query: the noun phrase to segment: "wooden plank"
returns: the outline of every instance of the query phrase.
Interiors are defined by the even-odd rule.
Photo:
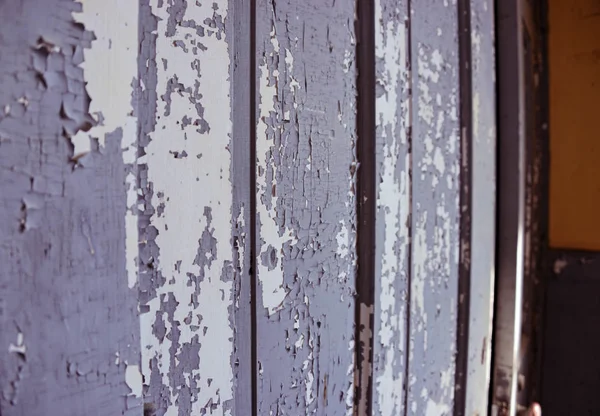
[[[137,51],[137,3],[120,4],[116,1],[86,1],[84,5],[71,1],[30,1],[2,3],[0,10],[3,21],[0,27],[0,134],[0,219],[0,256],[3,266],[0,272],[0,343],[3,353],[0,357],[0,413],[5,415],[59,414],[68,416],[94,413],[138,415],[142,413],[142,380],[139,368],[140,345],[137,313],[136,266],[137,231],[135,213],[135,147],[137,123],[132,103]]]
[[[495,265],[496,181],[496,112],[494,3],[490,1],[470,0],[470,30],[468,34],[471,48],[471,102],[472,150],[471,159],[471,222],[469,307],[465,402],[464,415],[487,414],[491,373],[491,356]]]
[[[257,305],[257,414],[308,414],[331,415],[352,414],[353,402],[354,352],[355,204],[355,122],[355,68],[354,1],[311,0],[303,2],[259,0],[256,7],[256,54],[257,76],[256,122],[257,236],[256,241]]]
[[[240,284],[248,269],[246,233],[247,216],[244,203],[248,196],[243,189],[234,189],[233,182],[244,176],[243,147],[237,149],[238,137],[233,136],[231,96],[243,93],[231,86],[232,39],[235,34],[229,13],[232,6],[227,0],[219,0],[208,3],[172,2],[152,1],[143,8],[141,17],[144,27],[140,69],[144,102],[144,117],[140,142],[144,172],[140,174],[143,200],[141,208],[146,215],[140,222],[143,245],[141,249],[142,264],[141,301],[142,365],[148,406],[160,415],[180,415],[197,414],[230,415],[236,413],[234,388],[238,382],[234,367],[238,360],[239,342],[248,343],[249,331],[236,332],[236,328],[249,328],[248,287],[242,292]],[[246,312],[246,318],[239,323],[239,303]],[[234,72],[234,82],[240,82],[240,72]],[[249,400],[247,396],[240,399],[247,409]],[[247,364],[241,372],[249,379]]]
[[[253,289],[252,272],[252,262],[253,236],[251,228],[253,224],[252,188],[251,180],[254,167],[251,156],[252,126],[253,126],[251,102],[253,98],[252,65],[252,0],[229,1],[229,18],[225,20],[227,34],[230,34],[230,51],[232,58],[231,80],[232,120],[232,139],[230,148],[232,156],[231,179],[233,189],[232,218],[235,222],[232,230],[233,260],[235,265],[234,310],[235,325],[234,350],[232,360],[234,379],[234,401],[232,415],[249,414],[253,406],[253,395],[254,369],[252,364],[253,356],[253,323],[254,307],[251,302]]]
[[[408,4],[404,1],[378,0],[375,4],[376,72],[378,91],[376,105],[376,132],[377,146],[376,155],[377,201],[376,230],[375,303],[373,369],[373,415],[391,416],[405,413],[407,363],[408,357],[408,291],[410,267],[411,164],[409,139],[410,119],[410,99]]]
[[[412,90],[412,230],[409,335],[410,339],[407,414],[450,414],[453,410],[455,367],[458,294],[460,198],[460,167],[461,147],[458,116],[458,28],[457,9],[448,2],[427,1],[411,2],[411,44]]]

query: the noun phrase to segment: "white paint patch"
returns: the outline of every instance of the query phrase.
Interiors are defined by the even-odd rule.
[[[450,415],[451,409],[449,405],[444,403],[438,403],[430,398],[427,402],[425,413],[425,416],[437,416]]]
[[[338,259],[350,260],[346,269],[340,269],[338,276],[338,280],[341,284],[345,284],[347,281],[349,276],[352,276],[356,266],[356,257],[354,256],[355,248],[355,242],[352,238],[350,231],[345,219],[341,219],[339,222],[340,226],[340,230],[336,235],[336,240],[337,246],[336,255],[340,258]],[[343,300],[343,293],[342,298]]]
[[[303,348],[304,344],[304,338],[305,340],[304,334],[301,333],[298,339],[295,344],[296,351],[297,350],[299,350]]]
[[[337,254],[341,259],[345,259],[350,253],[350,237],[348,228],[344,219],[341,219],[339,222],[341,227],[340,230],[336,236],[337,248]]]
[[[428,273],[432,271],[428,268],[428,263],[429,249],[427,243],[427,211],[420,211],[416,213],[416,223],[414,232],[413,249],[412,253],[413,271],[411,282],[411,313],[417,323],[416,332],[423,332],[425,341],[423,348],[427,350],[427,322],[428,318],[425,306],[425,284]]]
[[[238,254],[238,260],[237,269],[242,271],[244,267],[245,251],[245,245],[246,233],[242,231],[239,235],[239,239],[236,246]],[[242,205],[236,221],[237,226],[239,230],[246,230],[245,219],[245,209],[243,205]],[[236,309],[239,308],[239,296],[236,296],[235,301],[235,305]]]
[[[19,332],[18,331],[16,344],[11,343],[9,346],[8,352],[11,353],[16,353],[20,354],[25,355],[27,350],[26,346],[24,342],[24,337],[23,333]]]
[[[346,403],[346,416],[354,416],[354,393],[355,387],[353,382],[349,382],[346,392],[345,405]],[[355,340],[351,339],[348,346],[348,351],[353,353],[349,356],[351,356],[351,361],[348,366],[346,374],[349,380],[355,379],[351,376],[358,373],[355,369],[356,365],[355,360],[355,353],[354,355],[355,347]]]
[[[125,379],[126,383],[131,390],[133,395],[137,397],[142,397],[142,389],[143,379],[138,365],[126,365]]]
[[[305,381],[306,390],[305,395],[305,400],[307,408],[315,400],[314,383],[313,354],[312,347],[306,360],[304,360],[302,370],[306,372]]]
[[[87,132],[80,131],[70,139],[74,146],[74,158],[79,157],[91,151],[91,139],[97,139],[100,146],[104,146],[106,135],[121,129],[122,135],[123,161],[134,169],[137,149],[137,119],[133,115],[132,99],[133,89],[137,75],[138,33],[138,3],[115,0],[83,0],[82,5],[82,12],[74,15],[76,19],[84,25],[86,29],[93,32],[96,38],[89,49],[84,49],[84,61],[81,66],[85,72],[86,88],[91,98],[90,112],[99,123]],[[137,280],[138,231],[135,205],[137,198],[135,173],[129,173],[126,178],[127,210],[125,214],[126,245],[126,267],[129,287],[133,288]]]
[[[166,283],[157,289],[157,297],[148,302],[149,312],[142,315],[142,372],[148,382],[151,373],[150,362],[155,358],[171,403],[166,410],[166,416],[179,415],[179,391],[195,379],[199,387],[191,392],[198,397],[191,402],[192,414],[204,414],[208,403],[212,415],[231,415],[226,404],[233,399],[233,374],[231,366],[234,334],[229,308],[233,303],[233,282],[223,278],[224,270],[233,263],[232,232],[232,210],[231,155],[228,149],[231,139],[230,58],[226,35],[204,23],[218,13],[225,21],[228,8],[228,0],[214,0],[210,2],[188,2],[185,12],[179,19],[203,25],[205,36],[198,36],[195,28],[177,25],[175,36],[166,37],[170,4],[152,0],[151,5],[153,14],[158,17],[156,48],[157,74],[157,123],[145,156],[148,167],[148,180],[154,185],[153,206],[164,204],[163,214],[152,217],[152,224],[159,231],[155,241],[161,251],[157,270],[166,278]],[[179,336],[174,365],[181,364],[178,357],[184,344],[200,343],[200,359],[198,367],[183,370],[184,385],[173,386],[168,375],[177,370],[171,366],[172,343],[168,335],[173,329],[166,312],[161,307],[162,295],[174,297],[177,303],[172,319],[178,322]],[[153,327],[157,314],[162,315],[167,335],[162,341],[153,335]],[[204,109],[203,118],[210,130],[201,134],[194,122],[200,119],[193,100],[199,100]],[[216,251],[210,253],[208,246],[199,251],[200,239],[206,230],[216,240]],[[170,104],[161,98],[168,90],[168,84],[175,76],[179,85],[170,95]],[[205,278],[196,285],[191,283],[188,274],[199,276],[202,272]],[[209,260],[201,268],[195,260],[198,254]],[[173,152],[185,152],[187,157],[175,158]],[[212,220],[209,225],[204,209],[209,209]],[[192,120],[191,125],[183,122],[186,117]],[[190,301],[197,292],[197,303]]]
[[[282,147],[276,148],[273,140],[275,135],[281,134],[281,127],[268,122],[272,117],[277,121],[282,115],[278,115],[275,105],[278,101],[278,88],[280,75],[278,70],[269,71],[267,63],[267,55],[259,67],[259,119],[257,129],[257,206],[257,215],[260,222],[259,235],[262,242],[258,255],[258,278],[262,291],[262,302],[269,316],[284,308],[284,300],[290,290],[284,286],[284,258],[282,250],[285,243],[295,244],[297,240],[293,230],[279,225],[276,211],[278,196],[272,191],[277,182],[277,167],[273,155],[282,151]],[[300,87],[293,77],[293,56],[289,50],[285,50],[286,71],[291,78],[290,87],[293,93]],[[273,49],[269,56],[272,57],[281,53],[274,26],[271,32],[271,45]],[[263,264],[262,256],[271,256],[270,250],[275,250],[276,263],[273,267]],[[267,181],[267,171],[271,172],[272,183]],[[274,80],[270,81],[271,76]]]
[[[90,49],[84,49],[84,61],[81,65],[85,73],[86,88],[91,98],[90,113],[101,123],[88,132],[80,132],[80,144],[85,146],[84,136],[97,139],[100,145],[104,145],[105,135],[123,127],[132,117],[132,84],[137,76],[138,30],[138,3],[115,0],[82,0],[83,11],[74,15],[79,22],[83,23],[86,29],[94,32],[95,38]]]
[[[404,325],[406,318],[406,309],[398,299],[398,285],[401,279],[405,279],[408,266],[405,262],[409,245],[410,189],[410,157],[407,144],[407,132],[410,111],[407,98],[405,107],[398,103],[408,95],[408,67],[406,26],[398,22],[390,21],[384,26],[380,17],[376,21],[376,56],[384,66],[379,72],[378,84],[386,90],[376,101],[377,126],[378,134],[383,140],[383,162],[381,169],[377,201],[378,210],[383,213],[384,243],[382,249],[382,258],[377,260],[381,263],[379,301],[381,313],[377,317],[380,328],[375,341],[383,357],[382,362],[383,369],[374,374],[377,414],[384,416],[391,416],[401,413],[404,406],[404,373],[397,368],[403,365],[405,340]],[[376,16],[382,16],[381,1],[376,1]],[[397,116],[399,112],[405,116],[399,120]],[[397,165],[404,163],[403,169],[399,170]],[[398,88],[402,89],[403,95],[401,99]]]

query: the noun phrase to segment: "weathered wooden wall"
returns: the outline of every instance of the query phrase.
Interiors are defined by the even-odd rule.
[[[492,1],[216,0],[210,1],[26,0],[0,3],[0,320],[0,414],[5,415],[292,415],[484,415],[487,410],[493,289],[495,166],[494,18]]]

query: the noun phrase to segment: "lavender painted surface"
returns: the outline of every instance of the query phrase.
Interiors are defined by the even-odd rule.
[[[209,3],[151,1],[143,6],[142,55],[139,62],[144,115],[138,163],[143,171],[140,181],[142,199],[140,205],[146,215],[139,221],[143,239],[140,301],[141,317],[142,368],[147,408],[157,415],[184,415],[197,414],[230,415],[244,413],[251,405],[247,395],[240,398],[242,409],[237,410],[235,389],[249,389],[249,355],[237,349],[249,345],[250,312],[248,306],[249,235],[247,227],[249,213],[247,183],[242,182],[249,174],[247,162],[234,165],[248,149],[248,136],[234,136],[232,96],[238,92],[232,85],[232,55],[240,49],[234,49],[234,23],[239,9],[226,0]],[[239,375],[245,378],[239,387]],[[240,356],[244,361],[239,368]]]
[[[139,365],[140,349],[135,266],[129,256],[130,238],[135,238],[136,227],[130,228],[131,214],[128,195],[131,189],[130,174],[135,176],[130,153],[136,127],[131,100],[135,71],[137,13],[132,4],[111,12],[111,21],[105,19],[109,5],[89,0],[84,6],[71,0],[44,1],[0,2],[0,168],[0,262],[0,387],[0,414],[5,415],[55,415],[76,416],[84,414],[140,415],[142,411]],[[100,54],[106,58],[105,67],[88,67]],[[119,72],[109,79],[106,74],[119,56]],[[112,98],[106,93],[112,89],[117,91],[114,107],[105,106]],[[133,45],[126,39],[119,44],[116,39],[129,33],[133,29]]]
[[[449,2],[421,1],[411,3],[411,13],[412,125],[412,229],[409,336],[409,355],[407,415],[450,415],[453,410],[456,343],[456,319],[458,306],[459,230],[460,161],[461,147],[458,116],[458,23],[456,5]]]
[[[496,171],[496,117],[495,44],[494,3],[490,1],[469,0],[471,25],[470,31],[472,83],[471,87],[472,101],[471,121],[472,125],[472,157],[471,212],[470,270],[471,274],[468,331],[467,371],[465,405],[465,415],[485,415],[488,410],[488,394],[491,378],[491,356],[495,273]]]
[[[380,1],[376,3],[377,115],[377,168],[378,192],[376,226],[375,316],[373,409],[375,414],[387,415],[406,414],[483,414],[487,412],[493,291],[495,207],[495,119],[493,10],[491,5],[474,2],[411,3]]]
[[[0,223],[0,348],[0,415],[64,414],[139,415],[440,415],[454,412],[455,354],[468,354],[467,415],[485,408],[489,357],[479,360],[490,318],[491,280],[472,280],[470,305],[462,305],[458,293],[459,261],[470,260],[473,276],[487,273],[492,258],[493,158],[493,90],[488,73],[493,67],[491,12],[480,5],[473,8],[473,176],[473,216],[487,225],[472,231],[473,253],[459,257],[461,163],[472,163],[463,153],[459,135],[458,16],[454,2],[375,1],[374,33],[360,33],[355,0],[217,0],[209,2],[145,0],[125,5],[118,1],[26,0],[20,5],[0,3]],[[365,126],[366,102],[357,59],[374,59],[374,126]],[[469,348],[457,351],[457,309],[471,309]],[[357,180],[372,188],[374,214],[358,209]],[[361,172],[356,148],[368,149],[374,134],[374,158],[373,174]],[[366,224],[374,224],[374,248],[358,251],[356,243]],[[375,39],[374,55],[357,58],[358,40]]]
[[[377,197],[376,238],[375,301],[373,379],[374,415],[389,416],[405,414],[408,355],[409,282],[410,274],[411,155],[409,142],[411,97],[410,92],[409,16],[408,2],[380,0],[376,2],[375,16],[376,26],[376,76],[378,88],[376,101],[377,151],[376,155],[378,187]]]
[[[353,403],[354,353],[355,200],[354,175],[356,171],[355,147],[355,64],[354,5],[352,1],[276,1],[260,0],[256,7],[256,63],[257,67],[256,140],[257,238],[256,242],[257,282],[257,414],[304,414],[337,415],[352,414]]]

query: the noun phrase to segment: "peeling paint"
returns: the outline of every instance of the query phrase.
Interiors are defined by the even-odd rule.
[[[400,414],[404,412],[407,354],[406,348],[407,336],[407,295],[409,271],[411,194],[410,172],[411,166],[408,131],[410,127],[409,64],[406,18],[407,5],[403,3],[396,5],[384,0],[378,0],[375,5],[376,26],[375,30],[377,84],[380,88],[376,100],[377,138],[382,147],[377,149],[377,167],[379,182],[377,193],[377,242],[376,285],[374,365],[374,389],[373,408],[375,414],[385,416]]]
[[[256,50],[250,49],[250,4],[225,0],[198,2],[152,0],[123,4],[115,0],[23,0],[23,6],[0,3],[0,14],[10,17],[0,29],[0,55],[12,57],[0,62],[0,183],[3,196],[0,229],[0,323],[10,330],[2,331],[0,413],[81,415],[86,409],[101,408],[107,414],[201,415],[249,414],[248,403],[256,399],[257,415],[311,415],[366,414],[371,399],[374,415],[444,415],[453,412],[458,298],[460,161],[464,159],[458,127],[458,48],[456,3],[376,1],[376,132],[375,305],[360,303],[360,322],[375,321],[356,336],[356,183],[360,165],[357,159],[356,55],[356,2],[309,0],[258,0],[256,6]],[[482,84],[473,93],[473,133],[482,159],[491,160],[494,135],[489,104],[494,96],[485,77],[494,33],[475,31],[471,42]],[[470,309],[483,310],[469,344],[469,364],[482,384],[468,391],[469,410],[483,407],[482,385],[489,382],[489,329],[492,311],[489,302],[472,303]],[[478,169],[479,212],[483,221],[492,221],[493,173],[489,164]],[[248,93],[236,98],[235,73],[248,90],[256,88],[255,132],[248,132]],[[474,254],[473,271],[490,275],[491,256]],[[463,248],[477,254],[477,242],[491,236],[475,232]],[[256,79],[248,83],[249,53],[256,53]],[[484,295],[493,288],[493,277],[473,289]],[[257,283],[256,304],[249,302],[253,272]],[[251,363],[250,332],[254,333],[256,361]],[[256,160],[248,156],[256,132]],[[255,168],[256,190],[246,179]],[[355,352],[368,355],[373,340],[372,363]],[[256,384],[256,398],[250,392],[250,377]],[[256,207],[249,206],[250,194],[256,195]],[[57,383],[48,383],[44,375],[53,374]],[[233,28],[244,17],[244,29]]]
[[[413,243],[411,253],[412,266],[410,288],[410,320],[408,414],[449,414],[453,411],[454,399],[453,382],[449,389],[443,387],[444,380],[455,378],[456,330],[456,308],[458,304],[459,234],[460,213],[459,206],[459,180],[461,153],[458,116],[458,44],[456,36],[431,37],[439,27],[446,34],[458,34],[458,20],[456,11],[428,1],[411,5],[411,61],[413,65],[414,110],[412,125],[412,227]],[[428,392],[424,398],[420,393],[424,388]]]
[[[287,227],[280,231],[277,222],[277,195],[273,193],[274,183],[277,177],[277,172],[274,154],[282,150],[274,147],[274,134],[277,134],[268,123],[278,104],[278,94],[279,70],[274,70],[269,74],[265,57],[259,68],[259,96],[260,102],[258,106],[259,127],[257,129],[257,190],[259,197],[257,203],[257,215],[260,222],[260,234],[262,242],[260,252],[261,257],[267,255],[269,259],[258,261],[258,273],[260,285],[262,289],[262,302],[269,315],[282,309],[284,300],[289,290],[284,288],[283,275],[283,254],[280,248],[286,244],[293,245],[298,242],[293,232]],[[271,44],[273,48],[270,56],[271,60],[280,53],[274,25],[271,32]],[[293,58],[290,50],[285,50],[285,58],[287,70],[291,72],[293,68]],[[289,89],[294,93],[294,86],[290,83]],[[267,183],[267,173],[272,179]],[[270,77],[274,78],[271,82]]]
[[[495,20],[493,3],[488,0],[482,2],[473,0],[470,2],[471,16],[470,29],[471,55],[472,145],[471,188],[471,240],[466,247],[470,253],[471,282],[470,287],[468,356],[465,401],[465,415],[480,414],[487,414],[491,373],[491,344],[493,323],[496,249],[496,126],[495,43],[496,39]]]
[[[23,333],[19,332],[17,336],[16,344],[10,344],[8,350],[9,353],[16,353],[21,354],[25,356],[27,348],[24,342],[24,338]]]
[[[257,304],[258,414],[351,414],[353,405],[353,349],[345,350],[354,337],[355,221],[355,110],[354,5],[346,2],[325,3],[315,0],[304,2],[301,8],[292,0],[276,1],[260,0],[256,6],[256,60],[257,64],[256,131],[257,226],[256,255],[258,291]]]
[[[93,139],[103,148],[107,134],[120,133],[123,161],[130,169],[126,177],[127,197],[127,211],[125,215],[126,248],[126,264],[129,288],[133,288],[137,282],[137,261],[138,231],[135,204],[137,200],[135,163],[137,148],[137,120],[134,114],[132,91],[136,84],[137,68],[138,3],[133,2],[124,9],[118,0],[103,1],[95,0],[85,0],[82,12],[74,14],[75,18],[93,32],[95,38],[90,49],[84,50],[84,61],[81,66],[87,75],[87,89],[91,97],[90,112],[95,117],[95,125],[89,131],[80,131],[70,139],[74,146],[74,158],[82,157],[91,151]],[[116,17],[114,10],[118,10]]]
[[[142,397],[142,387],[143,379],[138,365],[127,365],[125,375],[125,380],[133,395],[137,397]]]
[[[144,148],[145,155],[138,162],[147,165],[147,182],[153,193],[149,202],[157,211],[150,218],[150,227],[156,230],[154,239],[158,252],[156,258],[152,258],[156,276],[141,317],[142,349],[142,370],[145,385],[149,390],[148,400],[154,402],[161,415],[199,414],[230,415],[234,391],[232,362],[234,334],[231,309],[234,304],[232,226],[231,140],[230,55],[225,23],[228,18],[228,1],[222,0],[209,3],[196,3],[151,1],[151,11],[157,19],[156,38],[156,87],[156,115],[154,131],[149,133],[149,142]],[[148,56],[147,68],[155,56]]]
[[[3,200],[0,206],[0,287],[0,340],[4,353],[0,357],[0,414],[47,415],[79,416],[94,408],[111,415],[142,413],[141,398],[132,396],[127,386],[125,362],[137,366],[140,354],[137,291],[128,287],[135,278],[135,247],[126,256],[126,246],[137,243],[136,222],[126,230],[126,213],[131,206],[133,187],[127,188],[127,174],[135,175],[135,159],[123,153],[135,150],[137,138],[133,92],[137,73],[137,3],[112,7],[117,3],[92,0],[81,3],[71,0],[24,0],[0,3],[0,56],[7,59],[0,60],[0,164],[0,188]],[[115,364],[114,351],[120,351],[122,361]],[[109,45],[114,35],[121,41]]]

